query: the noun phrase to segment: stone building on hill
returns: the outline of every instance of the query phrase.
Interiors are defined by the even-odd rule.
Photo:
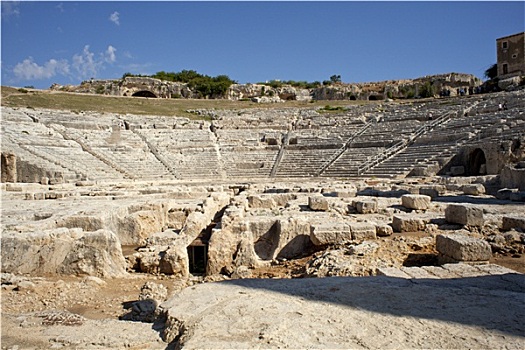
[[[497,47],[497,60],[498,78],[505,79],[516,77],[525,76],[525,32],[520,33],[514,34],[496,39]]]

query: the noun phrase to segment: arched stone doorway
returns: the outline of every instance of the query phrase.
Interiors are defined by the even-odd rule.
[[[479,148],[476,148],[470,155],[468,161],[468,171],[470,176],[485,175],[486,173],[486,159],[485,154],[483,150]]]
[[[377,101],[382,100],[384,99],[382,95],[370,95],[368,98],[369,101]]]
[[[145,90],[135,92],[132,96],[135,97],[144,97],[153,98],[157,98],[157,96],[153,93],[151,91]]]

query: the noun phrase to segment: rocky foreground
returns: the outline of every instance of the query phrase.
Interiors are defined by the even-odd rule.
[[[525,341],[524,315],[525,279],[523,275],[497,265],[470,266],[462,264],[451,264],[426,270],[422,268],[386,269],[382,272],[391,276],[310,278],[304,279],[244,279],[198,284],[184,289],[160,305],[161,316],[150,323],[109,319],[92,319],[64,310],[51,310],[18,314],[2,313],[2,349],[33,349],[52,348],[85,349],[129,348],[136,349],[229,349],[270,348],[381,349],[389,348],[420,349],[452,348],[457,349],[522,349]],[[132,289],[133,281],[112,280],[104,281],[94,278],[88,278],[67,285],[61,280],[62,290],[50,304],[80,291],[76,298],[103,298],[111,284],[117,283],[125,292]],[[40,288],[47,282],[19,282],[18,301]],[[147,284],[157,291],[156,298],[163,284],[173,285],[173,280]],[[3,288],[3,302],[14,302]],[[447,278],[430,277],[429,271]],[[145,298],[142,305],[154,300]]]

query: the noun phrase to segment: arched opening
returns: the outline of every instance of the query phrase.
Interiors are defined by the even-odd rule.
[[[132,96],[135,97],[142,97],[153,98],[157,98],[157,96],[153,93],[151,91],[145,90],[135,92]]]
[[[357,100],[356,96],[355,95],[351,95],[350,98],[350,100],[354,100],[353,101]]]
[[[383,100],[383,96],[379,95],[370,95],[368,99],[370,101],[374,101]]]
[[[477,148],[470,154],[469,159],[468,167],[469,171],[469,175],[472,176],[482,175],[486,174],[486,158],[484,153],[482,149],[478,148]]]

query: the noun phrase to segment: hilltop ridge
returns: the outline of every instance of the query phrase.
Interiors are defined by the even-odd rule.
[[[210,92],[204,92],[193,84],[182,82],[175,82],[140,76],[125,76],[120,79],[97,80],[93,79],[83,82],[79,85],[64,85],[54,84],[49,88],[56,91],[90,93],[117,96],[135,96],[139,97],[196,99],[203,98],[210,99],[251,100],[262,103],[273,103],[294,100],[301,101],[324,100],[370,100],[403,99],[426,97],[470,95],[481,92],[482,80],[471,74],[459,73],[447,73],[445,74],[431,75],[414,79],[391,80],[378,82],[352,83],[344,83],[337,81],[320,83],[316,88],[305,88],[299,84],[295,86],[274,81],[263,84],[259,83],[253,83],[242,84],[232,83],[222,94],[209,89]]]

